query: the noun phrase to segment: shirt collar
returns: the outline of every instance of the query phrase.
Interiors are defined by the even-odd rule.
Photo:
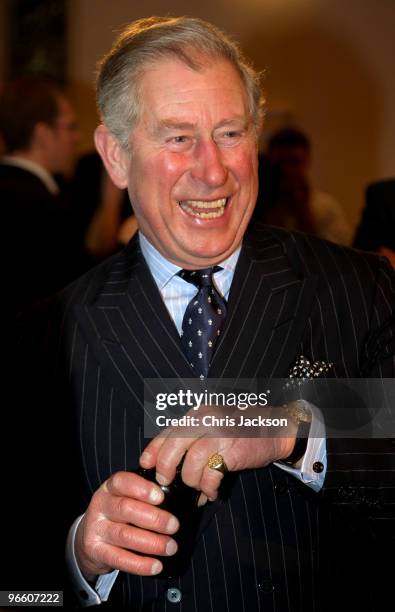
[[[33,174],[42,181],[42,182],[51,194],[58,195],[60,190],[55,180],[51,174],[42,166],[30,160],[26,159],[22,157],[14,156],[4,156],[0,159],[2,163],[20,168],[29,172]]]
[[[166,285],[182,268],[169,261],[153,246],[143,234],[139,230],[139,239],[142,252],[152,275],[160,291],[166,286]],[[218,264],[233,277],[234,273],[241,249],[241,245],[227,258]]]

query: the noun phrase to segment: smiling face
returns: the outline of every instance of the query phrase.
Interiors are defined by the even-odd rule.
[[[96,139],[97,146],[115,183],[120,187],[127,187],[140,230],[167,259],[184,268],[201,268],[211,266],[229,256],[240,244],[254,207],[257,195],[257,154],[256,139],[252,121],[248,111],[248,101],[244,85],[234,67],[225,60],[207,60],[207,68],[197,72],[178,60],[162,59],[147,69],[140,82],[141,113],[139,122],[131,132],[130,141],[131,156],[116,145],[104,127],[98,128]]]

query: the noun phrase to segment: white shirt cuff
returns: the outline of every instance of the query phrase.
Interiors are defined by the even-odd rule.
[[[326,442],[326,433],[324,421],[321,411],[313,404],[305,402],[311,411],[312,417],[306,451],[298,466],[293,467],[281,462],[274,462],[274,465],[289,473],[314,490],[318,492],[322,487],[324,483],[327,467]],[[318,472],[313,469],[314,464],[322,463],[323,470]]]
[[[74,522],[69,531],[66,544],[66,561],[71,579],[73,589],[82,608],[100,604],[108,600],[111,590],[118,575],[119,571],[115,570],[107,574],[99,576],[97,580],[94,588],[88,583],[82,574],[78,565],[75,553],[75,537],[78,526],[84,515],[80,515]]]

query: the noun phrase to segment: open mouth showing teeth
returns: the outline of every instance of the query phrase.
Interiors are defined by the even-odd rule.
[[[192,216],[205,219],[211,219],[221,217],[224,213],[228,198],[223,198],[211,201],[193,200],[189,200],[178,202],[183,211]]]

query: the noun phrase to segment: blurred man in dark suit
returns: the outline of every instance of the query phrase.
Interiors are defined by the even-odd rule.
[[[362,250],[373,251],[385,256],[390,260],[393,267],[395,268],[395,179],[389,179],[371,184],[367,189],[366,194],[366,205],[363,211],[362,218],[354,239],[354,247]]]
[[[74,250],[72,225],[67,204],[60,194],[60,189],[54,175],[71,175],[78,135],[75,114],[70,102],[57,86],[50,82],[33,78],[24,78],[7,84],[0,93],[0,131],[4,143],[5,153],[0,160],[0,193],[2,204],[2,224],[14,251],[7,268],[10,284],[10,305],[14,313],[36,300],[56,291],[72,279],[75,273],[72,259]]]

